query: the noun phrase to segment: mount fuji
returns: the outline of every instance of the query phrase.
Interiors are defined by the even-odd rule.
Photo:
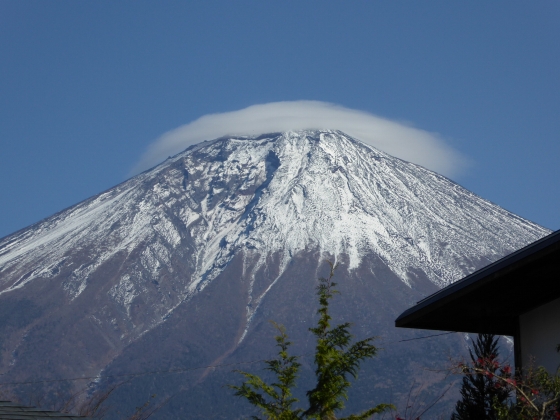
[[[351,321],[357,337],[377,335],[381,356],[365,364],[350,395],[350,408],[359,409],[373,402],[401,402],[415,386],[426,402],[441,392],[441,375],[434,371],[445,367],[449,357],[465,353],[466,337],[458,333],[420,340],[427,332],[393,329],[395,316],[422,298],[480,268],[548,234],[548,230],[515,215],[483,199],[437,173],[389,155],[337,130],[308,130],[247,136],[225,137],[197,144],[119,185],[0,240],[0,388],[17,395],[46,395],[49,400],[84,389],[102,389],[108,382],[127,379],[110,397],[120,407],[136,407],[152,394],[171,398],[153,418],[240,418],[251,410],[222,386],[239,380],[231,369],[260,370],[260,361],[274,355],[274,331],[266,321],[271,319],[285,325],[293,343],[293,352],[302,355],[301,387],[305,388],[312,365],[313,342],[307,330],[317,320],[315,293],[316,278],[327,273],[325,259],[341,262],[335,278],[341,293],[332,303],[334,321]],[[456,395],[450,392],[441,401],[450,404]]]

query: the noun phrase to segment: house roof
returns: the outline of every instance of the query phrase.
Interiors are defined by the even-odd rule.
[[[560,297],[560,229],[547,236],[456,282],[418,302],[415,306],[402,313],[394,322],[397,327],[478,333],[488,333],[514,336],[516,332],[519,315]]]
[[[9,420],[79,420],[77,419],[84,420],[86,417],[62,413],[54,411],[44,410],[33,407],[29,407],[13,403],[9,401],[0,401],[0,419]]]

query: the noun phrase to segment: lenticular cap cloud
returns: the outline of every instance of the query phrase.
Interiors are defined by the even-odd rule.
[[[205,115],[190,123],[177,128],[164,134],[151,145],[132,171],[136,173],[156,165],[169,156],[180,152],[189,146],[204,141],[230,135],[256,135],[266,133],[310,129],[334,129],[339,130],[393,156],[418,164],[447,176],[457,175],[465,166],[466,160],[443,141],[436,133],[432,133],[362,111],[347,108],[326,102],[302,101],[277,102],[255,105],[236,111]]]

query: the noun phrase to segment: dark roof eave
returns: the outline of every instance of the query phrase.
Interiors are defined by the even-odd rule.
[[[415,328],[413,324],[424,316],[452,302],[473,292],[496,279],[516,269],[529,263],[535,259],[554,251],[560,247],[560,229],[543,238],[487,266],[444,288],[420,301],[414,306],[406,310],[396,319],[395,323],[396,327],[407,328]]]

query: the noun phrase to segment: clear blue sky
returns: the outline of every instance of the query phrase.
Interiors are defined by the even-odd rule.
[[[513,212],[552,229],[560,229],[560,1],[494,1],[490,2],[408,1],[126,1],[0,1],[0,238],[123,181],[148,147],[161,134],[209,113],[232,111],[254,104],[298,99],[327,101],[392,119],[406,121],[423,130],[439,133],[448,144],[471,160],[471,167],[454,181]]]

